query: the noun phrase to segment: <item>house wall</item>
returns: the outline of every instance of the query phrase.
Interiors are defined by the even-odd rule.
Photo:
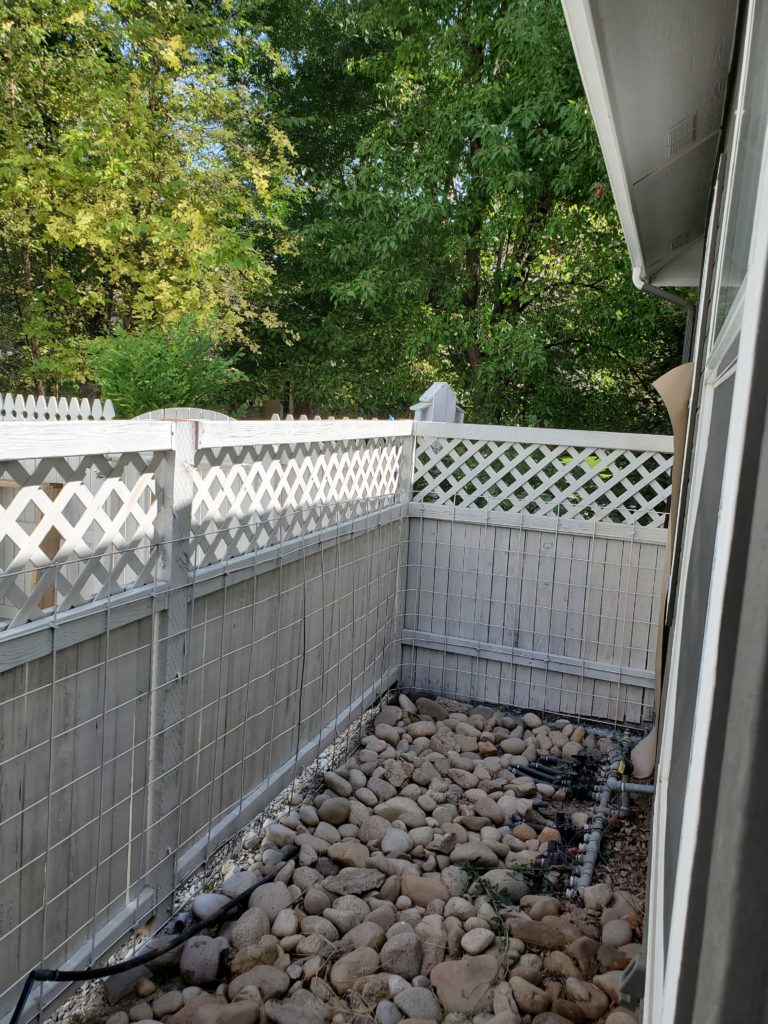
[[[678,533],[679,569],[671,584],[672,606],[654,820],[647,937],[649,973],[643,1021],[695,1024],[725,1020],[765,1020],[766,984],[760,965],[765,884],[764,862],[768,807],[764,790],[751,784],[763,772],[759,730],[765,714],[765,576],[757,577],[766,546],[764,476],[768,321],[766,310],[768,259],[768,68],[765,61],[768,15],[767,0],[751,0],[743,6],[723,150],[713,196],[697,323],[695,385],[688,430],[691,443]]]

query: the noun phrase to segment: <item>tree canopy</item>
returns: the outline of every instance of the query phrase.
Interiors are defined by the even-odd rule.
[[[3,59],[0,126],[0,320],[14,373],[41,387],[72,387],[95,376],[94,339],[119,336],[122,345],[153,346],[166,329],[192,315],[208,326],[214,345],[203,358],[224,357],[220,372],[231,372],[230,354],[242,349],[240,398],[289,397],[296,407],[327,414],[401,415],[432,380],[446,379],[455,387],[472,420],[649,431],[666,427],[650,384],[679,359],[683,328],[680,311],[633,289],[624,244],[558,0],[162,0],[116,4],[87,0],[0,2],[0,53]]]

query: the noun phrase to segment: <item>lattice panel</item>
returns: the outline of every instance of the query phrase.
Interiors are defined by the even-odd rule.
[[[95,599],[152,582],[158,555],[154,541],[155,506],[155,474],[164,453],[101,455],[3,462],[0,482],[0,614],[5,628],[33,620],[57,607],[59,612]]]
[[[376,439],[200,450],[196,463],[193,509],[192,565],[201,567],[289,540],[360,516],[393,503],[399,487],[402,444],[396,440]]]
[[[664,527],[670,490],[671,455],[658,452],[534,443],[476,440],[461,438],[417,438],[414,484],[414,500],[427,503],[449,504],[461,507],[649,526]]]

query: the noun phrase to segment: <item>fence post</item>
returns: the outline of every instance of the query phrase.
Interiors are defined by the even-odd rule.
[[[185,674],[188,622],[188,602],[192,504],[194,491],[193,465],[197,446],[198,424],[194,421],[179,421],[174,424],[173,450],[157,475],[157,512],[155,525],[158,554],[157,585],[154,591],[162,601],[153,615],[147,796],[146,881],[155,891],[155,904],[158,916],[164,918],[172,914],[182,789],[184,748]]]
[[[444,382],[434,382],[420,397],[419,401],[410,407],[416,421],[453,422],[464,423],[464,410],[459,406],[457,397],[450,385]]]
[[[396,645],[393,658],[399,666],[398,683],[403,686],[404,669],[402,637],[407,611],[407,586],[410,540],[410,504],[413,497],[413,481],[415,465],[417,439],[414,430],[402,442],[399,486],[401,498],[401,513],[395,583],[396,590],[393,611],[393,632]]]

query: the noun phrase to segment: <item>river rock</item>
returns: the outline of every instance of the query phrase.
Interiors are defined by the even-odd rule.
[[[394,996],[394,1002],[398,1009],[408,1018],[417,1018],[423,1020],[441,1020],[443,1015],[440,1005],[436,997],[428,988],[418,987],[410,987],[403,990]]]
[[[221,885],[221,893],[230,899],[238,896],[260,880],[260,875],[250,871],[242,870],[244,871],[235,871],[225,878]]]
[[[393,1002],[388,999],[379,1001],[376,1007],[375,1020],[377,1024],[399,1024],[403,1017],[403,1015]]]
[[[532,1024],[573,1024],[573,1021],[551,1010],[549,1010],[537,1015],[533,1018]],[[633,1019],[634,1024],[637,1024],[637,1022]]]
[[[271,924],[282,910],[290,907],[293,901],[287,885],[279,880],[265,884],[254,890],[249,899],[249,908],[259,908],[263,910]]]
[[[347,798],[352,795],[353,788],[350,782],[335,772],[326,772],[324,775],[324,783],[326,787],[341,797]]]
[[[371,920],[366,920],[348,931],[341,940],[340,949],[355,949],[367,946],[379,951],[386,940],[385,932],[382,926]]]
[[[498,958],[492,954],[484,954],[476,957],[465,957],[456,961],[445,961],[435,966],[430,973],[430,980],[442,1005],[448,1013],[472,1014],[483,1013],[491,1008],[491,995],[493,983],[499,970]]]
[[[452,864],[466,862],[481,867],[492,868],[498,866],[498,856],[482,842],[477,841],[458,844],[450,854],[450,860]]]
[[[621,982],[623,974],[622,970],[616,970],[594,975],[592,979],[592,983],[603,991],[613,1003],[620,1003],[621,987]]]
[[[553,950],[546,954],[543,965],[544,973],[549,976],[577,977],[581,977],[581,972],[579,968],[572,958],[566,953],[560,950]]]
[[[590,910],[601,910],[609,904],[612,898],[612,890],[606,883],[598,883],[585,888],[583,892],[583,899],[585,907]]]
[[[519,914],[510,914],[507,918],[507,927],[510,935],[523,941],[525,944],[544,949],[555,949],[564,947],[580,938],[582,934],[579,928],[566,917],[545,916],[541,921],[533,921],[527,915]]]
[[[192,911],[194,915],[199,921],[210,917],[219,911],[228,903],[230,898],[221,893],[202,893],[195,897],[192,903]]]
[[[246,946],[253,945],[264,936],[270,933],[271,923],[266,911],[257,905],[245,911],[235,923],[230,932],[230,938],[231,944],[236,951]],[[260,891],[256,889],[254,896]]]
[[[481,878],[481,881],[490,885],[495,889],[503,893],[514,902],[520,902],[528,893],[528,887],[524,880],[514,874],[509,869],[498,868],[485,872]]]
[[[313,915],[321,914],[331,905],[332,899],[325,890],[318,888],[312,888],[307,891],[304,897],[303,907],[306,913]]]
[[[395,974],[410,981],[415,977],[420,974],[423,951],[421,941],[413,930],[409,928],[387,939],[381,950],[380,956],[382,969],[390,973]]]
[[[575,960],[579,967],[582,974],[588,976],[593,973],[596,965],[596,955],[600,946],[598,942],[586,936],[580,936],[577,940],[565,946],[565,951]]]
[[[461,947],[463,951],[470,955],[476,956],[482,953],[490,947],[493,943],[495,938],[494,934],[490,929],[484,928],[474,928],[465,933],[461,941]]]
[[[269,1000],[264,1004],[264,1012],[268,1021],[272,1024],[325,1024],[332,1017],[333,1011],[328,1006],[305,989],[299,989],[288,999],[279,1001]]]
[[[204,986],[212,984],[218,979],[221,955],[228,945],[227,939],[219,937],[214,938],[204,935],[198,935],[188,940],[184,945],[179,968],[182,977],[187,984]]]
[[[401,829],[395,829],[393,828],[388,830],[381,840],[380,845],[381,851],[388,856],[395,857],[404,856],[412,850],[415,844],[409,833]]]
[[[489,818],[492,823],[497,826],[503,825],[505,821],[505,814],[503,809],[499,807],[498,803],[489,797],[485,796],[475,800],[475,810],[477,815]]]
[[[602,929],[602,944],[619,947],[632,941],[633,937],[633,931],[631,925],[626,921],[621,918],[617,918],[606,923]]]
[[[419,714],[429,717],[437,721],[442,721],[448,719],[449,714],[443,706],[435,700],[427,697],[419,697],[416,701],[416,707]]]
[[[434,900],[447,900],[451,894],[438,873],[426,873],[420,876],[403,875],[400,882],[401,894],[410,898],[414,904],[425,908]]]
[[[370,853],[369,849],[361,843],[353,840],[335,843],[328,849],[328,856],[334,861],[344,866],[359,868],[364,868]]]
[[[465,870],[455,865],[451,865],[444,868],[440,873],[441,880],[448,890],[450,896],[458,896],[466,892],[469,885],[469,877]]]
[[[544,917],[555,916],[559,916],[562,909],[560,902],[554,896],[538,895],[526,897],[521,901],[521,905],[532,920],[541,921]]]
[[[285,994],[290,986],[290,979],[286,973],[272,966],[266,965],[259,965],[245,972],[240,974],[229,983],[227,993],[230,1000],[234,1000],[245,987],[252,986],[257,989],[263,1000],[272,999]]]
[[[525,1013],[538,1014],[550,1008],[552,1000],[548,992],[539,988],[535,985],[521,977],[512,976],[509,980],[511,990],[518,1008]]]
[[[351,807],[348,799],[341,797],[332,797],[323,801],[317,812],[320,819],[333,825],[337,826],[342,824],[349,820]]]
[[[236,975],[245,972],[256,966],[264,964],[282,969],[288,962],[288,958],[276,936],[268,935],[259,940],[256,944],[245,947],[237,952],[230,966],[231,974]]]
[[[226,1005],[226,999],[223,995],[204,992],[198,990],[198,993],[185,1001],[185,1005],[178,1011],[167,1019],[167,1024],[196,1024],[201,1010],[205,1005],[218,1006]]]
[[[307,916],[302,919],[300,927],[303,935],[307,936],[318,935],[330,942],[336,942],[339,938],[339,933],[334,924],[323,916]],[[324,947],[320,946],[317,951],[319,952]]]
[[[339,995],[343,995],[350,990],[357,980],[370,974],[374,974],[379,969],[379,955],[371,947],[363,947],[345,954],[333,964],[330,974],[330,984]]]
[[[296,913],[292,908],[287,908],[280,911],[272,925],[271,933],[279,938],[284,938],[294,934],[299,931],[299,921]]]
[[[369,846],[381,843],[382,838],[391,830],[391,823],[386,819],[376,814],[372,814],[358,827],[358,839],[364,844]]]
[[[400,740],[400,732],[396,727],[382,721],[374,726],[374,733],[375,737],[383,741],[393,747],[396,747]]]
[[[609,999],[607,995],[593,984],[583,980],[568,977],[565,982],[566,993],[564,998],[559,998],[554,1001],[552,1007],[556,1012],[561,1013],[570,1019],[576,1024],[585,1024],[589,1022],[598,1020],[607,1011],[609,1004]]]
[[[181,991],[175,989],[158,995],[152,1002],[152,1013],[155,1020],[159,1020],[163,1017],[173,1014],[180,1010],[184,1004],[184,998]]]
[[[379,889],[386,877],[383,872],[370,868],[359,868],[345,867],[336,875],[326,879],[324,883],[325,889],[332,893],[339,895],[359,894]]]
[[[642,946],[638,947],[637,952],[630,955],[629,951],[633,946],[625,946],[620,949],[616,947],[603,944],[601,944],[596,954],[599,967],[602,971],[623,970],[627,965],[633,956],[642,953]]]
[[[416,827],[426,825],[426,814],[413,799],[403,796],[396,796],[378,805],[376,809],[377,815],[391,821],[399,820],[409,827]]]

